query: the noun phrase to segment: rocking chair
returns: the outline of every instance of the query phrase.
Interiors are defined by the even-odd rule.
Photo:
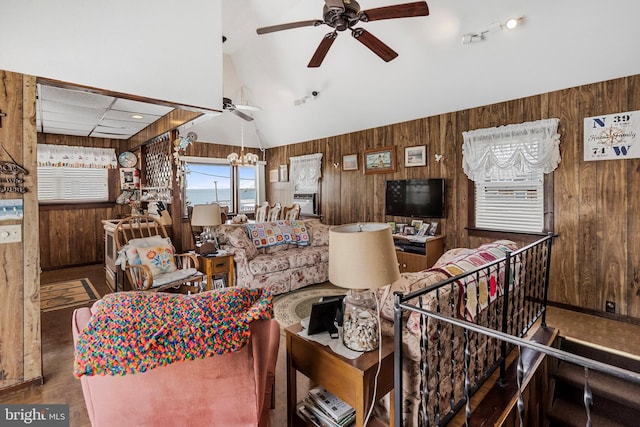
[[[175,249],[171,243],[164,226],[154,218],[149,216],[130,216],[121,220],[116,226],[114,236],[118,257],[117,264],[121,265],[133,290],[154,291],[163,291],[188,285],[195,286],[198,292],[202,287],[203,275],[198,270],[198,260],[196,254],[175,254]]]

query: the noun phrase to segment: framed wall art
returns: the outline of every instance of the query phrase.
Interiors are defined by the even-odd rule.
[[[269,171],[269,182],[278,182],[279,180],[279,178],[278,169],[273,169]]]
[[[379,148],[365,150],[363,154],[364,174],[370,174],[396,172],[396,161],[395,146]]]
[[[288,180],[288,168],[287,164],[284,164],[279,166],[279,181],[283,182],[287,182]]]
[[[420,146],[405,147],[405,167],[424,166],[426,165],[426,145]]]
[[[343,155],[342,166],[342,170],[345,171],[358,170],[358,155],[356,154],[352,154],[348,155]]]

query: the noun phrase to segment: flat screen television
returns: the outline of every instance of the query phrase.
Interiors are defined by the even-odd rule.
[[[433,218],[444,218],[445,214],[445,183],[443,178],[432,178],[429,179],[391,180],[386,182],[385,215],[391,216]]]

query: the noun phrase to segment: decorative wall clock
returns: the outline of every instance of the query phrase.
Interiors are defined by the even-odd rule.
[[[121,167],[130,168],[134,167],[137,163],[137,156],[133,153],[129,151],[124,151],[126,152],[122,152],[118,157],[118,160]]]

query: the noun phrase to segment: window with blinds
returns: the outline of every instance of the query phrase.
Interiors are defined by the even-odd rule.
[[[542,232],[544,227],[544,179],[542,170],[534,170],[523,176],[513,179],[488,178],[484,180],[475,182],[475,226],[479,228],[497,230],[521,232]]]
[[[108,201],[108,170],[104,168],[82,168],[46,167],[37,168],[38,178],[38,201],[48,203],[84,203]]]

